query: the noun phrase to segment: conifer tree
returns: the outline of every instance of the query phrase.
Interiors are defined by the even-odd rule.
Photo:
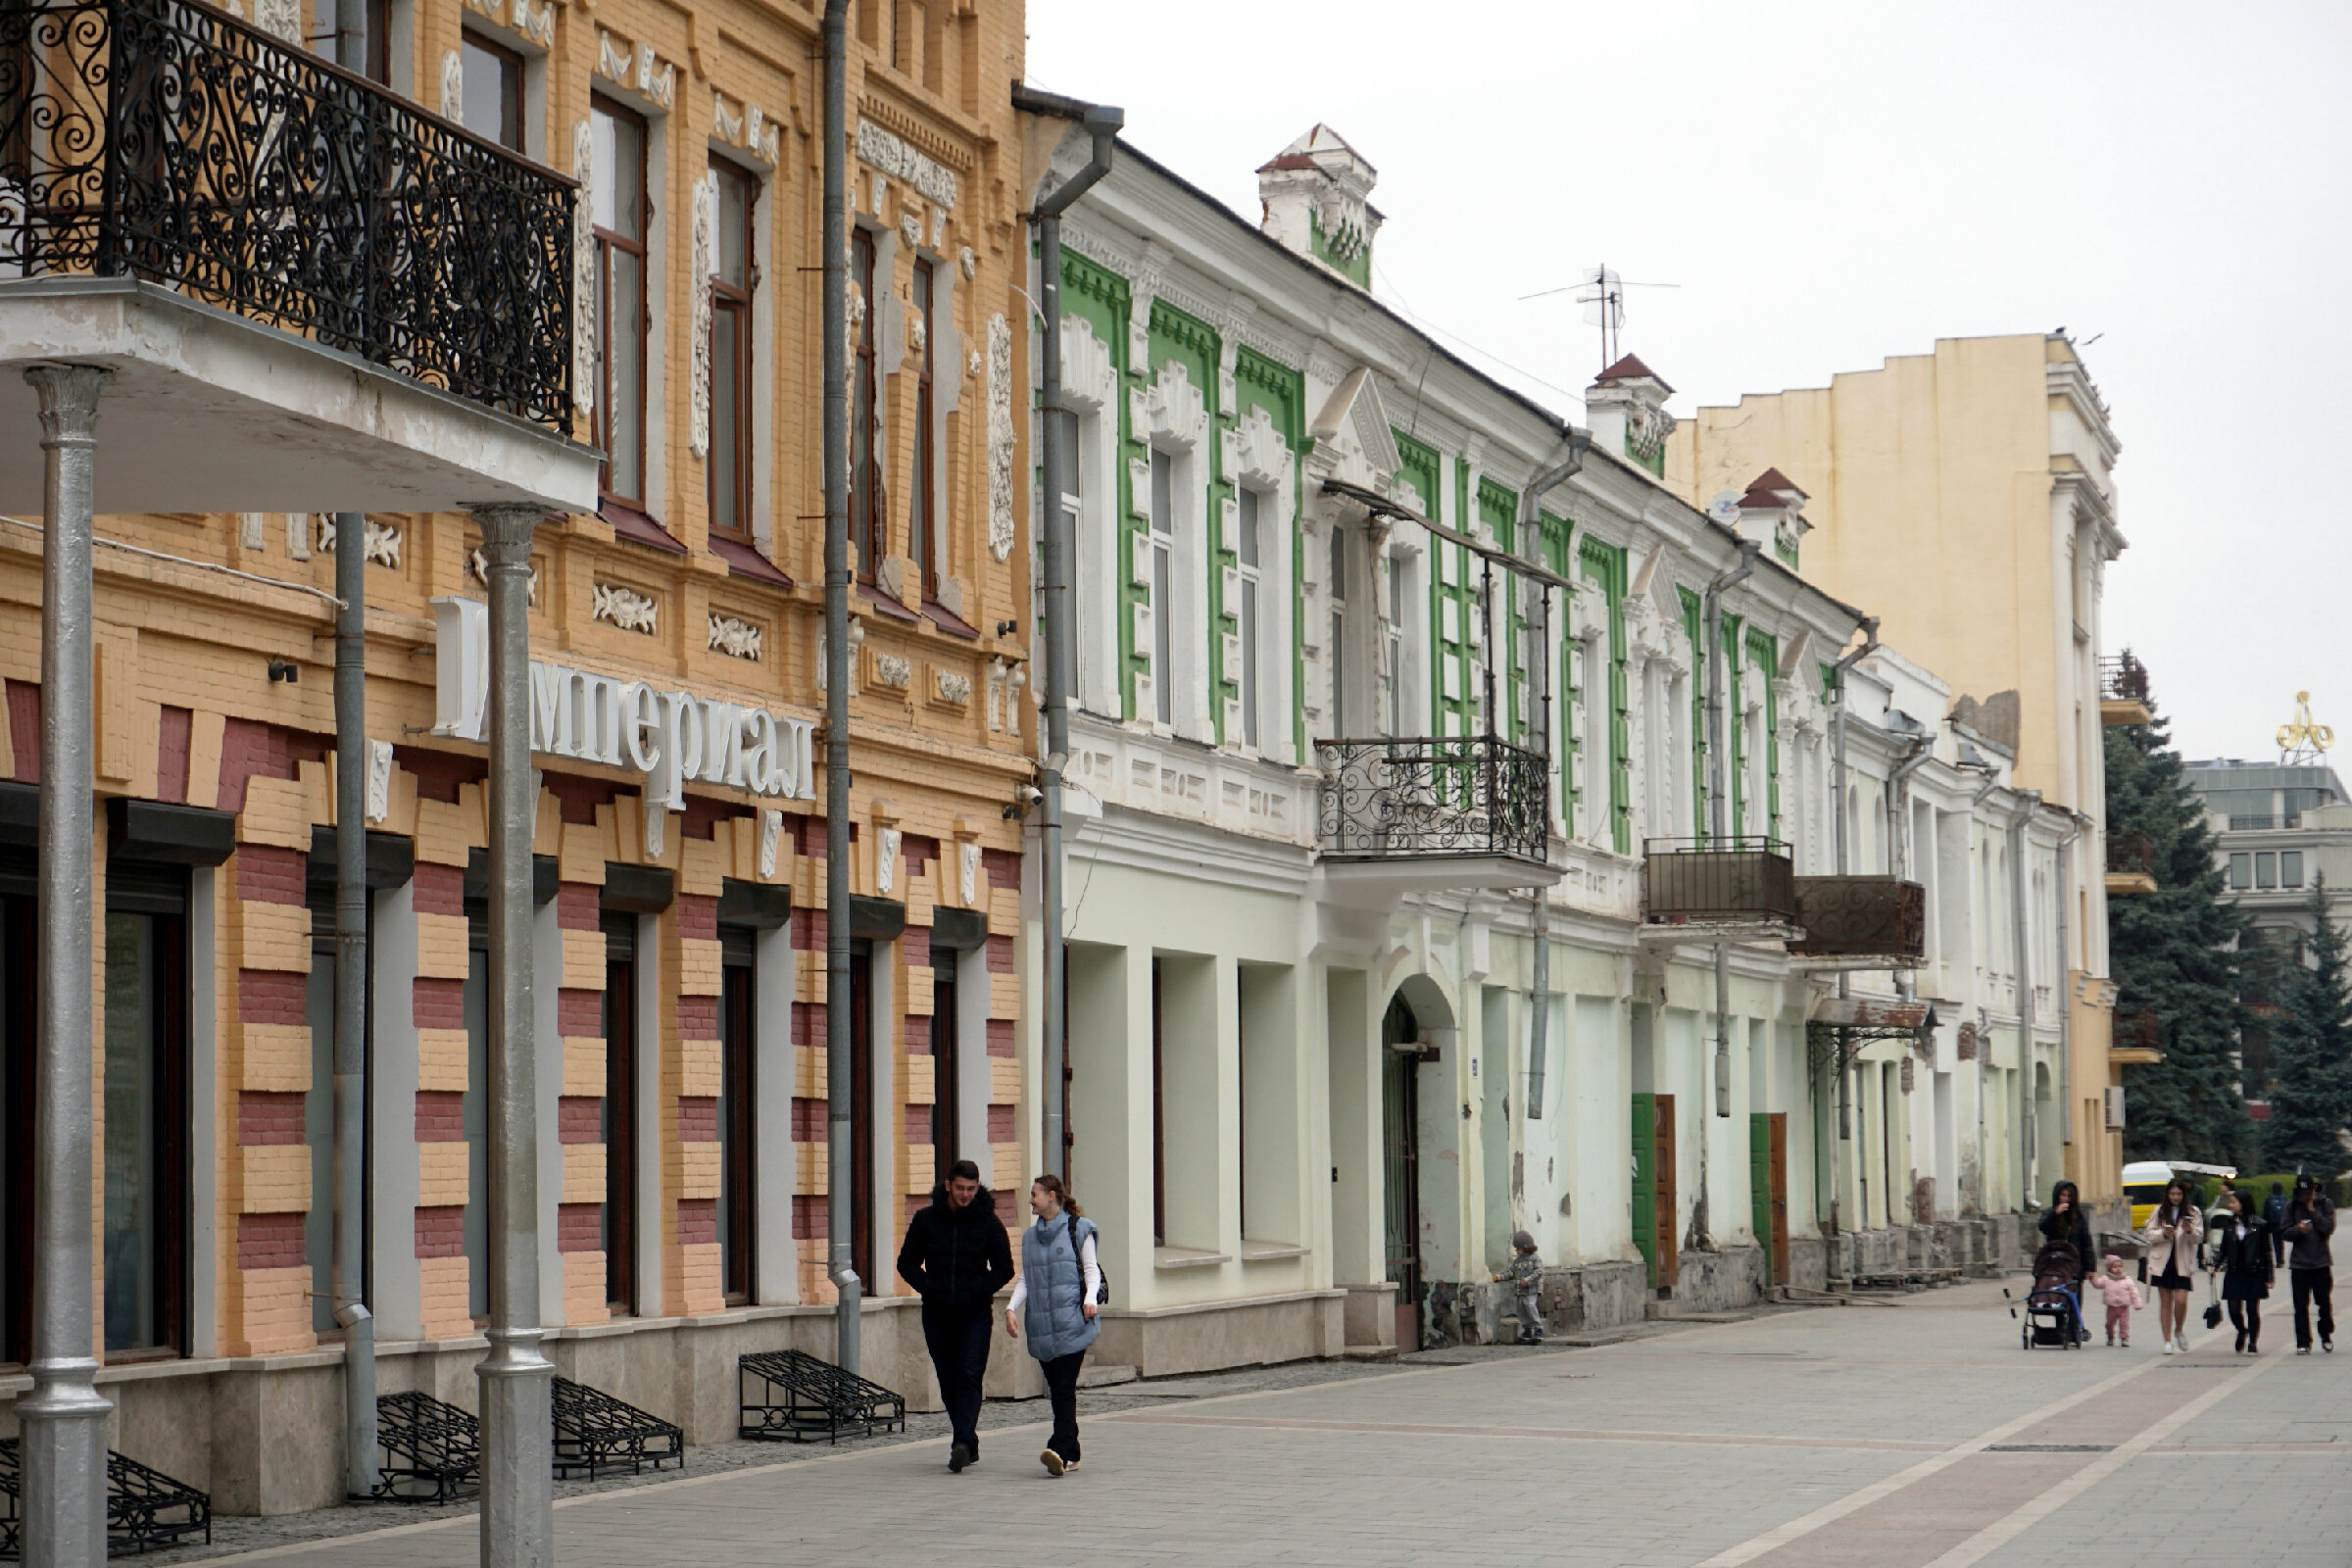
[[[2127,1029],[2142,1009],[2153,1011],[2160,1062],[2126,1065],[2125,1158],[2173,1158],[2246,1166],[2254,1151],[2254,1129],[2238,1083],[2237,1053],[2241,1022],[2239,950],[2248,940],[2249,923],[2226,894],[2224,874],[2204,810],[2160,714],[2148,724],[2105,728],[2107,829],[2111,846],[2144,834],[2152,850],[2155,892],[2112,895],[2108,900],[2110,971],[2119,986],[2118,1030]],[[2138,1043],[2128,1034],[2118,1044]]]
[[[2328,918],[2325,877],[2316,880],[2310,906],[2317,931],[2306,942],[2307,963],[2290,971],[2284,989],[2283,1009],[2274,1033],[2274,1073],[2270,1117],[2262,1130],[2265,1163],[2278,1170],[2304,1170],[2331,1177],[2352,1164],[2342,1138],[2352,1113],[2352,976],[2347,973],[2346,938]]]

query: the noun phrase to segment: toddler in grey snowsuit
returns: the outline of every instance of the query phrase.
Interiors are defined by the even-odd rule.
[[[1539,1344],[1542,1339],[1542,1321],[1539,1300],[1539,1291],[1542,1266],[1534,1239],[1529,1232],[1522,1230],[1513,1235],[1514,1255],[1505,1275],[1514,1293],[1519,1330],[1517,1344]]]

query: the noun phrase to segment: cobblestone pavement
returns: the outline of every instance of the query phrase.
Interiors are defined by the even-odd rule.
[[[1036,1463],[1041,1404],[992,1404],[984,1418],[982,1465],[949,1476],[940,1417],[915,1417],[906,1438],[809,1450],[738,1444],[692,1450],[686,1477],[567,1490],[558,1505],[558,1557],[564,1564],[716,1568],[832,1559],[890,1565],[980,1561],[1146,1566],[1166,1563],[1406,1564],[1468,1552],[1482,1562],[1670,1568],[1867,1564],[1874,1568],[1940,1568],[2063,1561],[2076,1568],[2163,1560],[2271,1568],[2344,1568],[2352,1549],[2352,1353],[2294,1357],[2283,1321],[2259,1359],[2231,1354],[2230,1333],[2193,1333],[2188,1356],[2158,1354],[2150,1310],[2137,1348],[2022,1352],[1996,1284],[1975,1284],[1864,1305],[1775,1312],[1543,1349],[1446,1352],[1390,1366],[1309,1365],[1126,1386],[1083,1396],[1086,1464],[1055,1483]],[[372,1508],[223,1524],[215,1550],[316,1568],[451,1568],[475,1561],[475,1531],[462,1512]]]

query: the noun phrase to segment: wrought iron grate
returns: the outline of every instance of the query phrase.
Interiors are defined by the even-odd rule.
[[[739,1358],[740,1435],[746,1439],[808,1442],[820,1436],[837,1443],[843,1435],[871,1436],[875,1431],[904,1432],[906,1410],[903,1396],[797,1349],[744,1355]]]
[[[107,1528],[109,1556],[134,1555],[185,1544],[199,1537],[208,1544],[212,1540],[210,1495],[110,1448],[108,1455]],[[22,1457],[19,1439],[0,1439],[0,1559],[18,1559],[22,1550]]]
[[[480,1448],[478,1420],[470,1413],[419,1392],[411,1391],[378,1396],[378,1445],[385,1457],[373,1495],[388,1500],[443,1503],[474,1495],[479,1490]]]
[[[559,1376],[553,1380],[554,1464],[557,1479],[597,1479],[608,1473],[639,1474],[648,1467],[658,1471],[672,1463],[683,1470],[682,1430],[603,1392]]]
[[[1321,774],[1318,832],[1320,852],[1328,859],[1373,860],[1413,858],[1504,856],[1539,864],[1546,863],[1547,762],[1542,755],[1491,735],[1476,737],[1317,741],[1316,759]]]

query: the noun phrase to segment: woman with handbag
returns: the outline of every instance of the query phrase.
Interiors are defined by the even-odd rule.
[[[1006,1310],[1007,1337],[1021,1337],[1025,1318],[1028,1352],[1041,1363],[1052,1402],[1053,1433],[1039,1458],[1050,1474],[1057,1478],[1078,1467],[1081,1458],[1074,1399],[1084,1353],[1101,1332],[1097,1314],[1103,1295],[1095,1224],[1086,1218],[1059,1177],[1048,1173],[1034,1180],[1030,1200],[1035,1220],[1022,1239],[1022,1269]]]
[[[2273,1245],[2268,1226],[2252,1212],[2243,1194],[2233,1190],[2224,1196],[2229,1212],[2217,1217],[2209,1234],[2212,1241],[2208,1274],[2221,1276],[2221,1292],[2236,1334],[2235,1350],[2259,1354],[2260,1303],[2267,1296],[2275,1277]]]
[[[2150,1285],[2158,1295],[2160,1330],[2166,1354],[2187,1352],[2184,1332],[2190,1306],[2194,1271],[2198,1270],[2202,1224],[2184,1181],[2177,1177],[2167,1185],[2164,1201],[2153,1212],[2143,1234]]]

